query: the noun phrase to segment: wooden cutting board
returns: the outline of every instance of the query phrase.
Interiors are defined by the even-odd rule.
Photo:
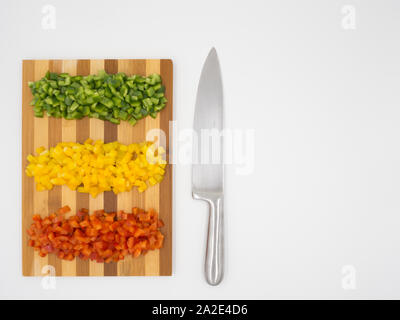
[[[159,128],[165,132],[166,136],[167,162],[169,149],[169,122],[172,118],[173,67],[171,60],[118,60],[108,59],[104,60],[23,60],[22,106],[22,260],[24,276],[41,276],[55,270],[55,276],[158,276],[171,275],[172,271],[172,166],[167,164],[164,180],[160,184],[150,187],[143,194],[134,190],[116,195],[109,191],[99,195],[95,199],[87,194],[78,193],[65,186],[55,186],[53,190],[39,192],[35,190],[34,179],[26,176],[25,171],[27,154],[33,154],[36,148],[42,146],[49,148],[62,141],[84,142],[89,137],[95,140],[101,139],[107,142],[118,141],[125,144],[145,141],[147,132],[152,129]],[[74,214],[81,208],[87,208],[91,211],[104,208],[108,212],[119,210],[130,210],[133,206],[147,209],[154,208],[166,225],[161,230],[165,237],[163,249],[150,251],[146,255],[136,258],[128,257],[117,263],[99,263],[77,259],[70,261],[59,260],[53,253],[42,259],[27,243],[29,238],[26,232],[32,222],[32,216],[36,213],[43,217],[66,205],[70,206]],[[55,72],[67,72],[73,75],[83,75],[94,74],[103,69],[109,73],[124,72],[129,75],[133,74],[148,75],[154,73],[159,73],[166,88],[167,105],[158,115],[156,119],[149,117],[141,120],[133,127],[123,121],[118,125],[96,119],[67,120],[52,118],[35,118],[31,104],[32,96],[27,82],[41,79],[48,70]]]

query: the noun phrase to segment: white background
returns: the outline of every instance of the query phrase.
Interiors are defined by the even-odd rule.
[[[90,298],[121,299],[226,298],[400,298],[400,200],[400,150],[399,146],[400,88],[400,48],[398,44],[400,21],[400,3],[396,1],[322,1],[212,0],[192,1],[116,0],[20,1],[2,0],[0,14],[0,37],[2,44],[0,64],[0,84],[2,117],[0,166],[1,170],[0,298]],[[237,176],[234,166],[228,166],[226,172],[226,270],[224,282],[218,287],[209,287],[203,279],[203,266],[207,210],[205,205],[191,199],[190,165],[175,165],[174,227],[174,253],[173,276],[156,278],[58,278],[55,290],[43,290],[40,279],[21,277],[21,59],[83,58],[172,58],[174,63],[174,115],[181,129],[192,126],[196,89],[203,61],[212,46],[216,46],[221,62],[225,90],[226,128],[254,129],[256,138],[255,167],[251,175]],[[42,30],[42,7],[48,3],[56,7],[56,30]],[[343,5],[353,5],[356,10],[356,29],[348,31],[342,27]],[[352,265],[356,271],[356,286],[354,290],[344,290],[342,267]]]

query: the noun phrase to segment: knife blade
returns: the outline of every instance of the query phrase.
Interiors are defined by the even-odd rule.
[[[205,261],[205,275],[207,282],[211,285],[216,285],[221,282],[223,275],[223,201],[224,192],[223,181],[224,176],[223,155],[223,139],[222,135],[223,125],[223,92],[220,66],[216,50],[212,48],[204,64],[201,74],[197,93],[195,109],[194,122],[193,156],[192,173],[192,195],[194,199],[206,201],[209,205],[209,219]]]

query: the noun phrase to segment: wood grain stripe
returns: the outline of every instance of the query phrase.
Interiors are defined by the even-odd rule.
[[[160,253],[160,275],[164,276],[168,276],[172,274],[172,223],[173,219],[172,200],[172,192],[173,188],[172,183],[172,165],[168,162],[170,161],[169,154],[171,146],[169,143],[170,141],[170,136],[169,123],[173,118],[173,83],[172,79],[173,71],[173,67],[172,60],[161,60],[160,71],[162,79],[171,79],[170,83],[166,88],[165,95],[168,101],[166,106],[160,114],[160,128],[165,131],[167,148],[166,149],[166,159],[168,163],[163,181],[160,185],[160,194],[159,198],[160,202],[160,209],[159,214],[165,225],[162,229],[162,233],[164,234],[164,245]]]
[[[113,124],[107,120],[104,124],[104,142],[106,143],[110,142],[117,141],[118,136],[118,132],[117,125]],[[104,193],[104,210],[107,212],[117,212],[117,196],[111,191]],[[118,273],[117,263],[113,262],[104,264],[104,276],[116,276]],[[113,60],[105,60],[104,66],[107,73],[118,73],[118,60]]]
[[[133,260],[131,265],[130,273],[141,276],[145,276],[145,256],[141,255],[136,258],[130,258]],[[146,134],[146,130],[145,121],[138,121],[134,127],[134,133],[132,138],[132,142],[137,143],[144,142]],[[144,59],[137,60],[132,60],[132,69],[130,69],[135,71],[130,73],[134,74],[138,74],[144,76],[146,75],[146,60]],[[134,207],[145,208],[145,193],[139,193],[135,188],[132,192],[132,202]]]
[[[32,276],[34,272],[34,267],[33,263],[34,259],[34,252],[32,248],[27,245],[29,238],[27,234],[27,229],[30,227],[32,214],[34,210],[34,200],[32,196],[34,189],[34,180],[25,174],[25,169],[28,164],[27,156],[34,153],[34,119],[30,104],[32,97],[32,95],[27,83],[35,80],[35,61],[23,61],[23,67],[22,86],[23,90],[22,107],[22,126],[24,129],[22,132],[22,252],[23,258],[22,271],[24,276]]]
[[[67,212],[66,217],[76,214],[77,209],[76,202],[77,192],[70,189],[67,185],[61,186],[62,194],[62,206],[69,205],[72,211],[68,213]],[[76,142],[76,120],[70,120],[62,119],[62,142]],[[62,260],[62,276],[72,276],[76,275],[77,258],[72,261]],[[73,76],[77,74],[77,60],[63,60],[63,72],[66,72]]]
[[[94,140],[104,140],[104,121],[94,118],[89,119],[90,125],[90,138]],[[96,210],[104,209],[104,194],[102,193],[95,198],[89,197],[89,210],[91,213]],[[89,261],[89,276],[104,276],[104,264],[93,261]],[[97,74],[100,70],[104,70],[104,60],[91,60],[90,65],[90,74]]]
[[[148,253],[145,256],[145,275],[150,276],[154,276],[159,275],[160,269],[160,262],[159,249],[146,252]],[[160,213],[160,207],[159,202],[160,198],[159,191],[160,185],[156,184],[145,191],[145,210],[153,209],[157,212]],[[151,130],[160,128],[160,115],[155,119],[149,116],[145,118],[146,136],[146,140],[150,140],[152,137]],[[154,73],[160,73],[160,60],[146,60],[146,76]]]
[[[143,255],[137,258],[133,258],[131,255],[127,255],[123,261],[118,262],[118,276],[127,276],[133,274],[141,276],[144,275],[144,267],[145,263]],[[144,125],[138,127],[139,121],[137,125],[132,126],[127,122],[122,122],[118,127],[118,141],[125,144],[130,144],[134,142],[142,142],[137,138],[145,136]],[[139,193],[134,187],[133,191],[121,193],[117,195],[118,203],[118,210],[123,210],[130,213],[133,207],[141,207],[142,203],[144,203],[144,197],[142,193]],[[145,75],[145,71],[146,67],[145,60],[119,60],[118,67],[118,71],[130,75],[132,74],[131,70],[135,70],[135,73]]]
[[[39,147],[43,147],[48,148],[48,119],[46,115],[42,118],[34,117],[34,151]],[[41,192],[37,191],[35,187],[33,194],[34,204],[34,213],[40,214],[43,217],[48,215],[48,191]],[[35,63],[35,81],[40,80],[45,74],[48,70],[49,66],[49,61],[45,60],[36,60]],[[43,274],[41,272],[44,266],[48,265],[48,257],[43,258],[39,257],[38,253],[35,252],[34,262],[35,266],[35,275],[38,276]]]
[[[82,143],[90,137],[90,119],[86,117],[76,121],[76,142]],[[78,259],[76,263],[76,276],[89,276],[89,260]],[[89,194],[85,193],[76,192],[76,207],[79,211],[82,208],[89,209]],[[77,65],[77,75],[90,75],[90,60],[78,60]]]
[[[48,140],[49,147],[53,147],[62,140],[62,122],[61,118],[57,118],[50,117],[48,120],[48,131],[49,135]],[[58,210],[61,206],[62,189],[56,185],[52,190],[48,191],[48,213],[50,214]],[[56,254],[50,254],[48,257],[49,266],[50,265],[54,266],[57,275],[62,275],[62,265],[61,260],[57,258]],[[49,69],[51,72],[55,72],[59,73],[62,72],[63,66],[61,60],[50,60],[49,65]]]

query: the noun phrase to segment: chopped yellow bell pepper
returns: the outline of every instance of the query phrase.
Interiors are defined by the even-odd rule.
[[[27,159],[29,163],[25,171],[28,177],[35,177],[36,190],[40,191],[51,190],[54,185],[66,185],[71,189],[79,192],[90,193],[93,198],[105,191],[112,191],[116,194],[130,190],[135,186],[139,192],[145,191],[148,187],[161,182],[165,173],[166,162],[163,158],[165,151],[162,147],[156,148],[152,142],[125,145],[118,142],[106,143],[100,140],[96,141],[89,139],[83,144],[71,142],[62,142],[47,150],[43,147],[36,149],[36,156],[28,155]]]

